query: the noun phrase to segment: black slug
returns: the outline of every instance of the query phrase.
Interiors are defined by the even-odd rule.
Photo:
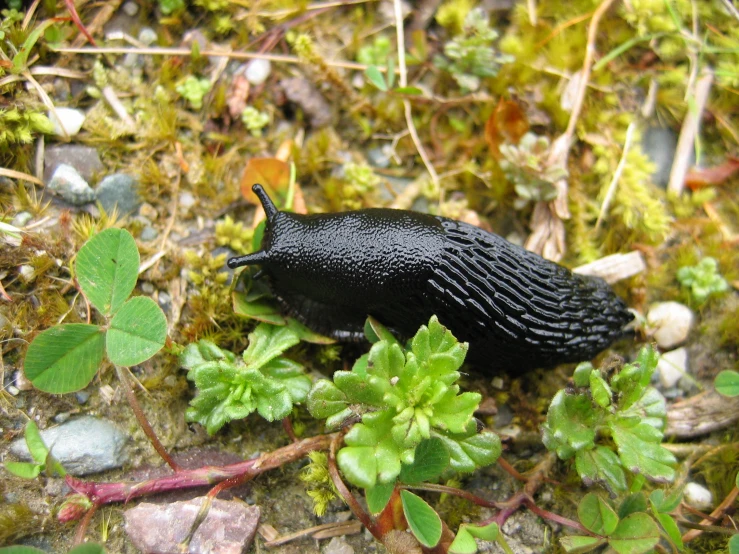
[[[435,314],[459,339],[470,342],[469,360],[480,366],[520,373],[528,369],[590,359],[623,334],[623,326],[633,318],[623,301],[601,279],[574,274],[567,269],[472,225],[445,218],[405,210],[369,209],[330,214],[302,215],[279,211],[259,184],[253,187],[268,217],[261,251],[228,260],[229,268],[258,264],[284,308],[314,330],[341,340],[359,340],[367,314],[409,338]]]

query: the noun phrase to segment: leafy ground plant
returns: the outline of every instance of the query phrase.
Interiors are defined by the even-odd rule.
[[[33,462],[20,462],[8,461],[4,463],[5,469],[14,475],[27,479],[31,479],[35,478],[43,472],[47,472],[51,475],[55,474],[64,477],[66,472],[60,463],[51,456],[49,449],[43,441],[38,428],[35,422],[31,420],[26,425],[24,433],[24,438]]]
[[[112,364],[125,367],[136,365],[148,360],[164,346],[166,335],[166,318],[157,304],[148,297],[130,297],[137,282],[140,257],[133,237],[125,230],[111,228],[103,231],[91,238],[78,252],[75,264],[76,277],[82,292],[89,301],[103,316],[105,324],[74,323],[58,325],[39,333],[30,344],[26,355],[24,369],[26,376],[37,389],[51,393],[59,394],[77,391],[88,385],[100,367],[105,353]]]
[[[574,457],[577,472],[586,484],[600,483],[613,493],[624,492],[628,489],[627,473],[639,475],[660,483],[674,481],[676,461],[675,456],[661,445],[666,411],[665,400],[657,390],[649,385],[659,357],[651,347],[644,347],[634,363],[625,365],[607,380],[603,371],[596,369],[589,363],[579,364],[574,373],[574,390],[560,390],[552,400],[543,429],[543,441],[548,449],[556,452],[560,459],[566,460]]]
[[[677,273],[677,279],[683,287],[689,288],[693,300],[700,304],[706,301],[710,296],[727,291],[729,287],[728,283],[721,275],[718,270],[718,263],[716,259],[709,257],[705,257],[695,266],[689,266],[681,267]]]

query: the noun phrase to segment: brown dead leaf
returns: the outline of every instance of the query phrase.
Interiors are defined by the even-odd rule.
[[[290,177],[290,168],[288,164],[275,158],[252,158],[247,164],[242,175],[240,186],[243,197],[252,204],[260,206],[260,202],[252,190],[253,184],[260,184],[264,187],[271,198],[284,197],[289,185]]]
[[[517,145],[521,138],[529,129],[529,123],[525,113],[521,105],[514,101],[510,100],[505,100],[501,98],[495,109],[486,122],[485,133],[485,137],[490,147],[491,153],[495,159],[500,159],[500,154],[499,147],[502,143],[506,142]]]
[[[739,158],[733,157],[728,157],[726,161],[716,166],[708,168],[694,168],[689,171],[685,179],[685,183],[692,191],[706,186],[721,184],[732,176],[735,172],[739,171]]]

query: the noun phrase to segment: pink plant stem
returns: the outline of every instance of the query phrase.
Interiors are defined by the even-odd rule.
[[[136,483],[117,482],[99,483],[84,481],[68,475],[66,479],[67,484],[77,493],[85,495],[96,507],[117,502],[126,502],[137,497],[175,490],[180,490],[204,486],[210,486],[228,479],[237,478],[242,482],[251,479],[264,472],[297,460],[312,451],[328,449],[334,434],[308,438],[281,448],[255,459],[224,466],[208,466],[191,470],[183,470],[171,475]]]

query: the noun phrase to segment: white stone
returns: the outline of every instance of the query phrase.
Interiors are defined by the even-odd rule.
[[[677,302],[661,302],[651,306],[647,314],[647,331],[654,339],[661,348],[668,349],[678,345],[685,341],[694,323],[695,318],[693,312],[686,306]]]
[[[54,127],[54,134],[58,136],[64,136],[62,125],[68,136],[73,136],[79,133],[85,118],[85,113],[78,109],[61,107],[56,107],[56,114],[49,110],[48,116]]]
[[[676,386],[682,377],[688,373],[688,351],[683,347],[671,351],[663,353],[660,358],[657,365],[657,372],[661,386],[667,390]]]
[[[690,482],[684,487],[684,499],[686,503],[695,508],[701,510],[707,510],[713,507],[713,499],[711,491],[698,483]]]
[[[140,30],[138,37],[138,40],[144,44],[148,46],[155,43],[158,38],[158,36],[155,30],[149,27],[145,27]]]
[[[180,193],[179,202],[180,206],[184,208],[188,208],[192,207],[195,203],[195,198],[193,194],[187,191]]]
[[[269,60],[263,59],[254,59],[248,63],[245,72],[245,76],[247,80],[251,85],[256,86],[260,85],[266,81],[271,71],[271,64]]]
[[[122,8],[125,14],[131,17],[136,16],[139,10],[139,7],[137,3],[132,1],[129,1],[124,4]]]

